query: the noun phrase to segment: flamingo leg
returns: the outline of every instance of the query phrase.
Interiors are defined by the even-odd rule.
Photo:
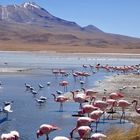
[[[46,140],[49,140],[49,137],[47,133],[46,136]]]
[[[64,104],[60,103],[60,110],[58,111],[62,112],[63,110],[63,105]]]
[[[6,112],[6,119],[8,119],[9,114],[10,113]]]
[[[107,116],[107,119],[111,118],[109,117],[111,116],[112,121],[113,119],[113,114],[115,111],[112,107],[109,112],[111,113]]]
[[[125,122],[125,110],[124,112],[124,124]]]
[[[103,124],[105,121],[105,111],[103,114]]]
[[[97,132],[98,125],[99,121],[96,121],[96,127],[95,125],[96,129],[95,132]]]
[[[125,111],[123,109],[122,114],[120,120],[120,124],[122,121],[122,119],[125,119]]]
[[[76,77],[74,75],[74,80],[76,83]]]
[[[80,103],[79,108],[80,109],[82,109],[82,103]]]

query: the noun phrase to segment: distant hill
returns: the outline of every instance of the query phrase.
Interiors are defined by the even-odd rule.
[[[45,46],[53,46],[58,47],[56,46],[76,47],[81,46],[79,47],[101,48],[115,48],[136,49],[140,50],[140,39],[126,36],[107,33],[104,32],[93,25],[89,25],[85,27],[80,26],[74,22],[67,21],[54,16],[44,9],[35,3],[33,2],[29,2],[20,5],[16,5],[0,6],[0,49],[3,50],[10,50],[14,50],[14,46],[17,44],[22,46],[25,45],[24,49],[27,50],[26,46],[35,45],[34,50],[38,50],[40,49],[36,47],[44,46],[41,48],[45,50]],[[20,50],[20,48],[16,47],[16,49]]]

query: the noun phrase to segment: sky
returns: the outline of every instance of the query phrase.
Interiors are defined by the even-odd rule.
[[[75,22],[81,26],[93,25],[97,27],[105,32],[118,34],[140,38],[140,0],[29,0],[36,3],[47,10],[49,12],[53,15],[60,18],[70,21],[74,21]],[[0,5],[4,5],[16,3],[17,4],[19,4],[30,1],[28,0],[0,0]]]

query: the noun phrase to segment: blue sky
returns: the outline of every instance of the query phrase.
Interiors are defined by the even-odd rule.
[[[59,17],[66,20],[73,21],[77,23],[82,26],[85,26],[90,24],[94,25],[102,30],[106,32],[120,34],[130,36],[139,37],[140,39],[140,0],[30,0],[35,2],[44,8],[48,11],[55,16]],[[3,5],[11,4],[15,2],[15,3],[20,4],[24,2],[28,2],[28,0],[0,0],[0,4]]]

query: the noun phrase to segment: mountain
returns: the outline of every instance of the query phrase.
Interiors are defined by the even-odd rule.
[[[33,2],[27,2],[29,3],[24,3],[20,5],[16,5],[0,6],[0,44],[1,42],[0,49],[3,50],[14,50],[14,45],[15,46],[19,46],[15,48],[15,49],[20,50],[20,49],[24,50],[30,50],[30,46],[34,45],[34,49],[32,50],[46,50],[47,46],[51,46],[51,47],[54,51],[56,47],[63,46],[63,49],[67,49],[67,47],[74,49],[78,47],[85,48],[83,49],[90,48],[92,49],[97,48],[102,48],[100,49],[107,48],[112,48],[117,49],[115,48],[135,49],[139,50],[140,48],[140,39],[126,36],[107,33],[103,31],[92,25],[90,25],[83,27],[80,26],[74,22],[64,20],[60,18],[56,17],[51,14],[46,10],[35,3]]]

